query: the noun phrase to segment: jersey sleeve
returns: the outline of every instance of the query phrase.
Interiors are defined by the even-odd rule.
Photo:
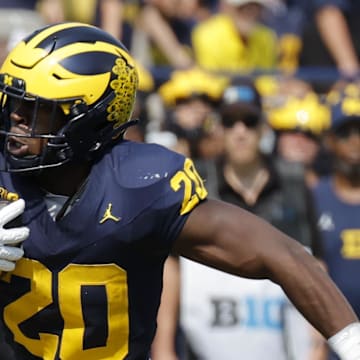
[[[179,166],[169,175],[168,180],[163,187],[161,195],[151,207],[157,214],[158,221],[157,224],[157,236],[163,246],[170,247],[179,234],[188,216],[196,206],[207,198],[208,193],[204,185],[203,180],[198,173],[192,160],[188,158],[178,158]]]
[[[122,219],[132,223],[134,232],[141,238],[146,239],[148,245],[155,250],[168,252],[172,244],[177,237],[191,211],[209,195],[203,181],[196,169],[192,160],[178,153],[157,144],[132,143],[125,143],[119,147],[122,153],[112,152],[111,166],[116,168],[112,174],[117,178],[112,180],[122,192],[120,196],[127,209],[128,220]]]

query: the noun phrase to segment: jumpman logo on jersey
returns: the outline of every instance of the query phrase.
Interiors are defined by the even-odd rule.
[[[102,219],[101,219],[99,223],[102,224],[106,221],[108,220],[112,220],[116,222],[120,221],[122,219],[119,217],[114,216],[111,212],[112,208],[112,203],[109,203],[105,212]]]

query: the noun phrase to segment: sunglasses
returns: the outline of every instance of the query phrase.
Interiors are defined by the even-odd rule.
[[[224,115],[222,118],[222,123],[225,128],[232,128],[236,123],[241,122],[247,127],[247,128],[252,129],[256,128],[260,123],[260,117],[255,115],[245,115],[243,116],[239,115]]]

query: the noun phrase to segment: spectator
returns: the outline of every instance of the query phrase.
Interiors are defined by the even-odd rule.
[[[148,142],[157,142],[194,159],[199,173],[206,172],[208,168],[212,169],[212,160],[222,152],[222,134],[215,110],[221,98],[222,93],[228,82],[228,78],[216,76],[197,68],[174,71],[170,79],[159,88],[159,94],[163,102],[166,112],[164,123],[159,131],[151,131],[146,138]],[[178,327],[180,279],[178,257],[172,256],[166,262],[165,268],[164,289],[158,319],[158,331],[153,343],[152,360],[169,360],[181,356],[185,353],[181,328]]]
[[[306,66],[335,66],[344,77],[355,77],[359,72],[360,41],[358,36],[360,29],[360,5],[359,1],[353,0],[314,0],[308,8],[309,14],[315,14],[313,21],[309,21],[303,38],[304,42],[304,46],[301,58],[301,65]]]
[[[283,106],[286,101],[289,97],[304,98],[308,92],[314,92],[311,83],[297,76],[284,73],[277,73],[275,74],[261,74],[255,77],[254,78],[254,82],[261,95],[263,102],[264,111],[267,112],[276,107]]]
[[[183,335],[180,326],[179,328],[180,290],[180,279],[179,260],[177,256],[172,255],[167,258],[164,269],[164,282],[165,286],[161,296],[161,303],[158,314],[156,335],[153,341],[151,349],[151,360],[177,360],[187,358]]]
[[[199,5],[196,13],[196,17],[197,21],[202,21],[208,18],[214,13],[218,11],[218,0],[199,0],[198,3]]]
[[[291,1],[281,0],[273,0],[274,6],[268,7],[264,17],[264,23],[272,28],[276,32],[278,39],[278,68],[287,73],[293,73],[297,70],[299,65],[300,55],[302,48],[302,37],[305,18],[303,9],[299,4],[295,4]]]
[[[200,66],[210,70],[240,72],[247,72],[257,69],[271,69],[275,68],[277,59],[277,41],[275,33],[269,28],[260,23],[261,16],[266,0],[258,0],[254,1],[244,0],[222,0],[220,3],[220,11],[208,19],[198,24],[194,29],[192,33],[192,45],[196,61]]]
[[[304,167],[306,181],[309,186],[314,186],[318,177],[318,172],[327,171],[324,165],[322,170],[315,168],[315,163],[319,156],[323,154],[321,143],[321,136],[330,124],[330,112],[327,106],[321,104],[317,94],[313,92],[310,92],[302,98],[294,97],[289,97],[283,105],[270,110],[268,114],[268,120],[270,125],[276,134],[275,149],[275,153],[285,161],[298,163]]]
[[[192,28],[196,20],[195,14],[199,5],[198,0],[181,1],[175,0],[144,0],[140,13],[136,22],[137,30],[137,40],[141,45],[140,47],[138,43],[136,50],[133,51],[135,57],[147,66],[170,66],[176,68],[188,68],[194,64],[191,52],[191,40],[190,36]]]
[[[196,67],[188,70],[179,70],[174,72],[169,80],[159,88],[159,93],[164,102],[166,110],[166,116],[163,129],[171,132],[177,136],[177,150],[182,153],[187,155],[198,161],[216,158],[218,154],[222,152],[222,138],[217,115],[215,111],[224,89],[228,82],[228,78],[213,75]]]
[[[329,176],[322,178],[313,191],[314,200],[317,214],[317,223],[322,235],[321,245],[323,249],[323,259],[330,275],[342,291],[358,315],[360,314],[360,295],[356,275],[360,270],[360,227],[359,223],[360,203],[360,98],[346,96],[338,103],[333,106],[331,127],[326,138],[328,146],[333,158],[333,167],[332,172]],[[338,359],[335,355],[331,354],[329,359]]]
[[[279,287],[270,282],[236,278],[183,259],[181,265],[182,290],[181,295],[181,324],[192,349],[198,359],[265,359],[270,355],[274,359],[307,359],[310,354],[310,340],[312,333],[310,326],[300,317]],[[300,240],[305,245],[310,247],[316,235],[315,223],[310,215],[307,191],[301,172],[297,171],[297,167],[290,164],[285,164],[264,155],[260,150],[260,142],[266,126],[263,115],[260,95],[252,84],[242,83],[229,86],[225,91],[220,111],[222,123],[224,127],[224,157],[218,164],[216,178],[205,177],[208,188],[213,189],[212,183],[216,183],[217,193],[211,195],[241,207],[265,219],[280,229]]]

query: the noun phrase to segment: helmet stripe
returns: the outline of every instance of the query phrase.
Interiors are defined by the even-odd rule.
[[[100,52],[90,51],[87,52],[76,54],[65,58],[59,62],[65,69],[75,74],[82,75],[93,75],[98,74],[107,73],[111,67],[115,65],[115,62],[119,55],[117,55],[105,52]]]
[[[98,39],[95,41],[101,41],[112,44],[123,49],[123,50],[127,51],[123,44],[106,32],[101,33],[102,38],[99,38],[99,32],[97,28],[86,24],[74,23],[63,23],[65,24],[51,25],[41,30],[46,30],[44,31],[36,31],[26,38],[24,40],[25,43],[33,42],[33,47],[43,49],[49,52],[53,51],[74,43],[74,32],[76,32],[77,42],[90,43],[94,43],[94,39]]]

